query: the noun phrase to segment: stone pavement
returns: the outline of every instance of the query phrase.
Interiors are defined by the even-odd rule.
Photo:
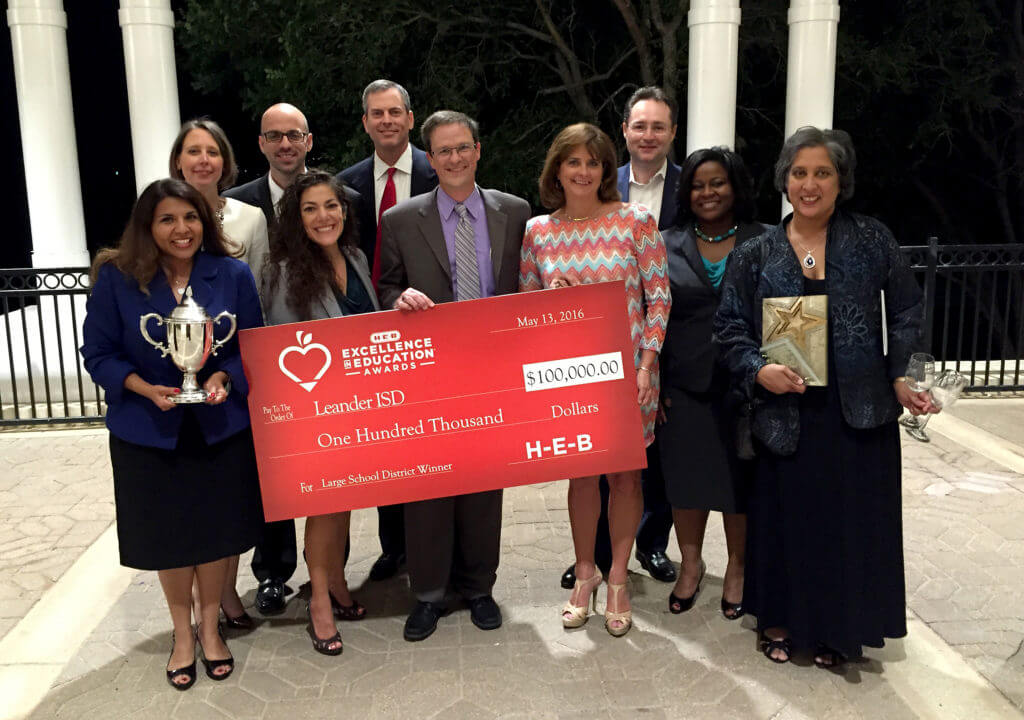
[[[556,583],[571,553],[563,482],[512,489],[505,495],[502,563],[495,595],[506,616],[503,628],[485,633],[473,627],[465,610],[443,618],[434,636],[415,645],[401,639],[402,623],[410,604],[404,575],[382,584],[365,581],[376,550],[376,515],[371,510],[354,512],[350,586],[371,613],[364,622],[339,624],[346,645],[343,655],[332,659],[313,652],[305,631],[305,602],[294,596],[285,615],[263,621],[253,633],[228,636],[239,666],[231,678],[218,684],[202,675],[190,692],[178,693],[167,687],[163,672],[170,646],[169,621],[155,573],[130,573],[90,623],[64,637],[68,661],[38,707],[0,708],[0,717],[65,718],[258,718],[355,717],[378,718],[671,718],[1024,718],[1024,614],[1019,610],[1024,582],[1024,405],[1015,400],[970,400],[956,418],[936,418],[932,444],[904,442],[904,505],[909,634],[838,673],[817,670],[806,658],[776,666],[757,653],[751,618],[729,623],[717,611],[725,553],[720,521],[714,515],[706,539],[708,574],[694,609],[677,617],[666,610],[667,587],[632,565],[631,585],[636,626],[624,639],[611,639],[596,616],[581,630],[563,631],[557,613],[567,594]],[[0,601],[4,617],[22,615],[79,554],[110,518],[110,486],[103,433],[42,433],[0,435],[0,559],[8,577],[41,575],[43,580],[6,583]],[[104,534],[85,567],[85,555],[67,574],[116,566],[116,548]],[[989,434],[964,421],[978,415],[1006,430],[999,453],[987,451]],[[0,642],[0,673],[26,650],[11,649],[21,626]],[[253,600],[254,584],[243,566],[240,588],[247,604]],[[31,612],[37,626],[40,607],[62,594],[64,579]],[[306,577],[301,566],[291,585],[300,591]],[[55,517],[75,519],[75,527],[48,518]],[[80,530],[76,514],[90,514]]]

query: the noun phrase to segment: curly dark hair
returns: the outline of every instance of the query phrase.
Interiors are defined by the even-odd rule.
[[[265,297],[272,295],[281,279],[283,264],[287,264],[288,278],[286,302],[293,311],[303,316],[308,316],[314,299],[320,296],[326,287],[334,287],[333,270],[324,257],[322,250],[308,238],[301,216],[301,202],[304,191],[319,185],[327,185],[334,193],[342,207],[343,227],[337,246],[344,252],[358,247],[356,220],[353,204],[345,191],[344,185],[331,174],[320,170],[309,170],[298,176],[294,182],[286,188],[278,206],[279,214],[270,234],[270,250],[263,266]]]
[[[100,250],[92,264],[90,276],[94,283],[101,266],[111,262],[119,271],[136,279],[142,293],[149,296],[148,286],[158,270],[160,254],[152,234],[152,226],[156,209],[161,201],[169,197],[181,199],[194,207],[201,221],[203,232],[201,249],[211,255],[231,256],[232,252],[205,198],[195,189],[182,180],[167,178],[154,181],[143,190],[133,208],[131,216],[117,246]]]
[[[724,146],[715,146],[694,151],[684,161],[681,167],[676,199],[677,205],[677,217],[676,224],[681,227],[694,221],[695,217],[691,205],[691,189],[694,175],[699,167],[708,162],[715,162],[721,165],[726,171],[734,196],[732,212],[735,223],[752,222],[756,211],[755,194],[753,180],[740,155]]]

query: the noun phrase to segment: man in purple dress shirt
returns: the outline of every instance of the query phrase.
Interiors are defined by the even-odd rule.
[[[413,197],[385,212],[381,219],[381,272],[378,289],[382,307],[410,312],[428,311],[437,303],[469,300],[517,292],[520,249],[530,207],[525,200],[499,191],[479,188],[474,180],[481,151],[478,123],[463,113],[444,110],[433,113],[421,127],[422,142],[440,185],[434,191]],[[405,516],[408,573],[417,604],[405,623],[404,637],[411,641],[426,639],[435,629],[438,619],[449,611],[449,594],[459,595],[468,603],[474,625],[486,631],[501,625],[501,613],[491,594],[499,560],[502,490],[406,503]]]

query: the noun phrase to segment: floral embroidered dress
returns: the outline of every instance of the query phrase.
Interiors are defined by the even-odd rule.
[[[561,277],[580,284],[620,280],[625,282],[629,318],[634,351],[634,362],[639,366],[641,351],[652,350],[660,353],[666,330],[671,302],[665,246],[653,216],[642,206],[625,204],[620,208],[600,217],[579,221],[559,220],[548,215],[537,216],[527,222],[521,256],[520,291],[532,291],[550,287],[555,278]],[[650,445],[654,438],[654,426],[660,384],[657,361],[650,372],[655,401],[642,406],[645,445]]]

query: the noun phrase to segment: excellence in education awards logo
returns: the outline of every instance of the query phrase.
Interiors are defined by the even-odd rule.
[[[286,347],[279,355],[278,364],[282,373],[308,392],[312,391],[331,365],[332,356],[327,347],[319,343],[312,343],[312,333],[301,331],[297,331],[296,338],[298,344]],[[292,360],[294,369],[300,363],[302,374],[308,376],[310,371],[316,371],[310,379],[305,379],[288,368],[286,364],[286,358],[293,354],[297,355]],[[318,370],[316,365],[317,353],[322,353],[322,363]],[[298,356],[305,358],[312,351],[311,362],[302,362]]]

